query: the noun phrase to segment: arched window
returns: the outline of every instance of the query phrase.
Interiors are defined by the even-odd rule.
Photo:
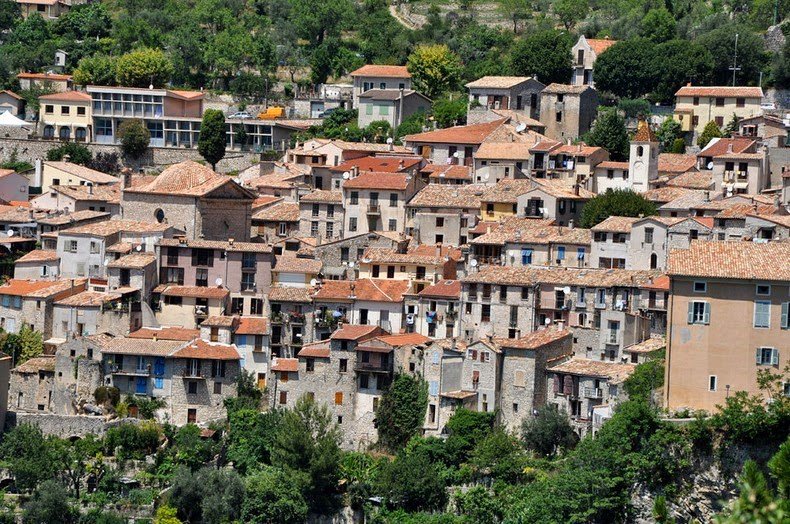
[[[67,140],[71,137],[71,132],[70,128],[66,127],[61,127],[59,131],[59,138],[63,140]]]
[[[45,126],[43,134],[44,134],[44,138],[49,139],[55,138],[54,137],[55,130],[53,125],[48,125],[46,126]]]
[[[87,136],[87,133],[85,128],[80,128],[75,129],[75,139],[79,141],[85,141]]]
[[[642,147],[641,145],[637,147],[637,155],[638,157],[642,157],[644,153],[643,149],[643,145]]]
[[[165,218],[165,214],[163,210],[160,208],[155,211],[155,219],[160,223],[164,222]]]
[[[657,264],[658,262],[657,255],[654,253],[651,254],[650,263],[650,268],[653,269],[657,269]]]

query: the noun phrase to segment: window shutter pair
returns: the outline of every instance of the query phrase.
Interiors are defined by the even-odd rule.
[[[779,366],[779,350],[776,348],[770,348],[758,347],[756,350],[756,365],[768,365]],[[764,349],[770,349],[770,362],[763,362],[762,355]]]
[[[566,395],[571,395],[573,390],[573,377],[570,375],[566,375],[564,378],[563,389],[563,393]]]

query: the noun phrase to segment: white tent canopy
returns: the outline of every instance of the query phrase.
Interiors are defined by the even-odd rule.
[[[15,116],[8,111],[3,111],[5,112],[0,113],[0,126],[22,127],[23,126],[29,125],[29,123]]]

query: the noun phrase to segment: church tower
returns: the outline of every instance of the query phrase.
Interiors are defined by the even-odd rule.
[[[632,189],[636,192],[641,192],[649,190],[658,178],[658,166],[659,144],[657,139],[648,122],[643,117],[639,117],[637,131],[630,145],[629,160],[629,172],[632,183]]]

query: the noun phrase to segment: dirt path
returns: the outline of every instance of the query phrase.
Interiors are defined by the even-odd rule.
[[[406,18],[402,17],[396,5],[394,4],[389,4],[389,11],[392,17],[396,19],[399,23],[408,29],[413,30],[419,29],[419,27],[406,19]]]

